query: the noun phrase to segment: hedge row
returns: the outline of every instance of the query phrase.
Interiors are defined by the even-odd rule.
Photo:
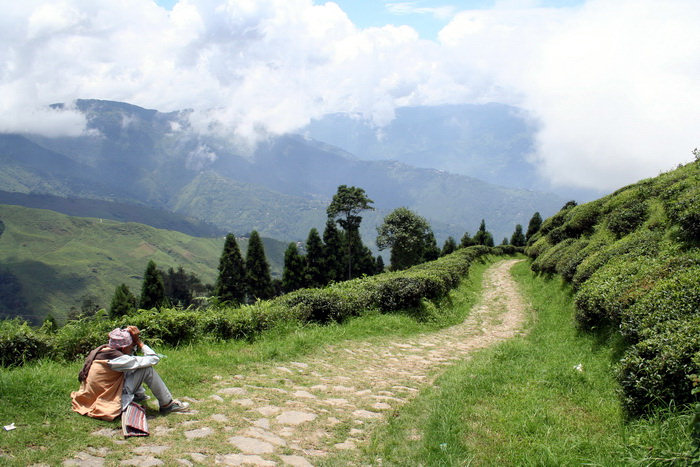
[[[625,337],[628,347],[618,367],[618,380],[622,388],[624,406],[630,414],[641,415],[660,405],[690,403],[692,383],[688,376],[700,373],[700,196],[700,162],[696,161],[669,173],[631,185],[591,203],[566,208],[544,222],[541,231],[531,239],[525,253],[533,258],[532,269],[537,272],[560,274],[575,286],[576,321],[582,329],[589,330],[613,326]]]
[[[322,323],[333,321],[340,322],[351,316],[357,316],[368,310],[389,312],[420,307],[422,300],[437,300],[447,295],[467,273],[473,261],[487,254],[509,254],[518,250],[513,247],[496,247],[472,246],[431,262],[419,265],[404,271],[387,273],[334,284],[320,289],[302,289],[274,299],[240,307],[210,307],[204,311],[175,309],[141,310],[134,314],[116,319],[110,319],[103,313],[93,319],[73,321],[54,331],[47,328],[34,329],[17,320],[0,321],[0,366],[17,366],[42,357],[70,360],[81,358],[98,345],[105,342],[107,333],[115,327],[134,325],[140,328],[150,342],[174,346],[204,338],[223,339],[251,339],[262,331],[286,320]]]

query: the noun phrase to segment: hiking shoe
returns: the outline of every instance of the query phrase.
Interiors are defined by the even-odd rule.
[[[167,414],[173,412],[183,412],[187,410],[189,406],[189,403],[176,400],[172,400],[168,405],[160,407],[160,414]]]

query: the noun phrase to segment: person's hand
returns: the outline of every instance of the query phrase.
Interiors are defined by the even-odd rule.
[[[141,348],[143,345],[142,341],[140,339],[140,330],[135,326],[127,326],[127,331],[131,334],[133,342],[137,347]]]

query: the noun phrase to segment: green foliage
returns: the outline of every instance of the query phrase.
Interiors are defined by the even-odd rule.
[[[700,370],[697,359],[700,349],[700,315],[695,315],[690,318],[666,321],[658,325],[653,333],[630,348],[620,363],[618,371],[618,380],[622,388],[623,404],[628,413],[635,416],[645,414],[655,407],[673,404],[680,406],[692,402],[692,382],[688,379],[688,375],[697,374]]]
[[[137,326],[148,339],[157,343],[161,343],[172,346],[176,346],[196,340],[199,336],[199,325],[201,313],[195,310],[184,310],[164,308],[158,309],[152,308],[131,316],[124,317],[117,321],[118,326],[123,326],[132,325]]]
[[[47,335],[35,331],[25,322],[18,319],[11,320],[0,320],[0,366],[9,367],[20,366],[29,361],[49,356],[51,348],[51,341]]]
[[[244,302],[246,291],[246,275],[244,263],[234,235],[230,232],[226,237],[218,268],[219,273],[215,284],[214,295],[218,297],[220,301],[238,304]]]
[[[616,329],[626,342],[618,376],[622,389],[623,404],[630,414],[639,415],[670,404],[684,405],[690,402],[689,375],[698,373],[697,359],[700,342],[697,332],[700,306],[700,252],[697,247],[700,221],[700,162],[696,161],[671,172],[623,188],[597,201],[579,206],[571,205],[543,222],[540,231],[530,239],[526,252],[533,258],[532,267],[535,271],[559,273],[575,286],[576,322],[583,329],[591,330]]]
[[[665,262],[655,275],[652,271],[642,270],[642,283],[648,288],[640,299],[632,304],[623,303],[621,309],[625,311],[621,318],[621,329],[623,334],[635,340],[641,336],[653,334],[655,326],[670,320],[684,320],[700,313],[700,260],[696,259],[692,265],[678,263]],[[660,279],[654,281],[656,275],[663,275]]]
[[[334,219],[340,216],[338,222],[345,231],[358,230],[362,219],[358,214],[363,211],[375,209],[370,205],[374,202],[366,196],[364,189],[352,186],[340,185],[330,204],[327,209],[327,214],[329,219]]]
[[[543,220],[539,212],[535,212],[529,222],[526,234],[526,240],[528,244],[535,234],[538,233],[542,225]]]
[[[510,239],[510,244],[517,247],[524,247],[526,243],[525,235],[523,233],[522,226],[521,224],[517,224],[513,233]]]
[[[477,232],[473,238],[474,243],[478,245],[482,245],[490,247],[494,247],[494,242],[492,234],[486,230],[485,220],[482,219],[480,226]]]
[[[268,299],[272,297],[274,293],[269,270],[269,266],[266,259],[263,244],[257,231],[253,231],[250,236],[246,258],[245,266],[246,282],[246,291],[249,300],[263,299]]]
[[[165,291],[162,277],[154,261],[150,260],[148,264],[144,275],[139,304],[140,309],[148,309],[160,307],[164,304],[165,298]]]
[[[344,245],[343,244],[343,239],[333,220],[328,219],[325,227],[323,236],[324,250],[324,268],[328,282],[344,280],[347,276],[347,271],[344,265],[343,258]]]
[[[566,254],[575,241],[574,239],[566,239],[545,251],[544,253],[538,256],[536,260],[532,264],[532,268],[534,272],[551,273],[555,273],[557,264]]]
[[[286,293],[303,287],[305,283],[305,272],[306,266],[304,258],[299,254],[296,243],[292,242],[289,245],[285,253],[283,277],[282,278],[282,291]]]
[[[377,229],[377,235],[376,243],[380,250],[391,248],[391,269],[396,270],[406,269],[423,261],[427,249],[431,247],[431,238],[432,230],[427,220],[404,207],[400,207],[391,212],[384,218],[383,222]]]
[[[646,220],[647,206],[644,201],[635,199],[628,202],[618,207],[607,216],[607,227],[619,238],[620,238],[632,232]]]
[[[465,232],[460,241],[460,248],[465,248],[476,244],[469,234],[469,232]]]
[[[126,284],[117,285],[110,307],[109,312],[110,317],[117,317],[127,315],[137,310],[137,299],[130,291]]]
[[[205,295],[210,295],[214,292],[211,285],[204,285],[198,277],[193,273],[186,272],[182,266],[178,266],[177,271],[171,267],[166,271],[161,271],[161,275],[163,279],[166,299],[171,305],[186,308],[194,304],[196,298]]]
[[[320,287],[328,283],[328,277],[324,260],[324,245],[316,229],[312,228],[309,233],[305,246],[306,250],[306,259],[305,257],[306,266],[303,287]]]
[[[681,191],[677,196],[669,196],[666,200],[666,208],[670,219],[680,227],[680,235],[682,240],[695,243],[700,242],[700,177],[696,174],[671,187],[668,191]]]
[[[456,242],[453,237],[449,236],[445,241],[445,242],[441,251],[441,256],[445,256],[450,254],[457,250],[457,246]]]

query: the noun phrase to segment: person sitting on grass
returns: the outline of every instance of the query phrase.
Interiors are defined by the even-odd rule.
[[[190,404],[173,399],[169,390],[153,367],[160,361],[159,356],[139,338],[140,332],[136,326],[129,326],[125,329],[116,328],[109,333],[109,343],[98,347],[90,352],[86,358],[85,363],[77,378],[81,385],[79,390],[71,393],[72,409],[79,414],[99,419],[111,421],[120,416],[132,402],[142,402],[149,399],[142,385],[146,383],[160,404],[160,413],[181,412],[186,410]],[[139,348],[144,356],[132,355],[135,348]]]

